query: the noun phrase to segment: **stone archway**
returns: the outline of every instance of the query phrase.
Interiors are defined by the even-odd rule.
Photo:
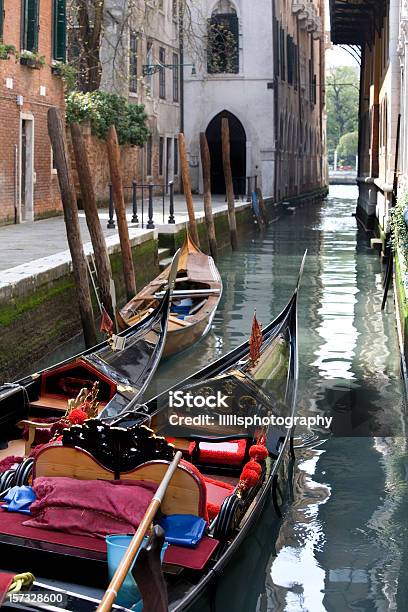
[[[238,118],[228,111],[224,110],[215,116],[209,124],[206,131],[206,135],[209,147],[211,159],[211,181],[212,193],[217,194],[225,194],[225,184],[222,159],[221,122],[224,117],[228,118],[230,133],[231,155],[231,165],[234,184],[235,195],[245,194],[246,190],[246,134],[244,128]]]

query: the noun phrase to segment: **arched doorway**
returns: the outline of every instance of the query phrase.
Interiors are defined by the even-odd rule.
[[[209,124],[206,131],[206,135],[209,147],[211,159],[211,181],[212,193],[217,194],[225,194],[225,184],[223,168],[222,155],[221,122],[224,117],[228,118],[230,134],[231,165],[234,184],[234,189],[235,195],[245,194],[246,190],[246,133],[241,123],[236,116],[229,112],[224,110],[213,118]]]

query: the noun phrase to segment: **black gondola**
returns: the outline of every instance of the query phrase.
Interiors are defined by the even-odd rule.
[[[280,514],[279,481],[287,481],[287,469],[292,453],[293,428],[258,425],[243,433],[229,423],[226,431],[223,422],[204,435],[201,430],[169,429],[167,422],[169,392],[165,392],[147,403],[146,425],[140,427],[140,415],[130,411],[97,426],[91,421],[66,431],[62,447],[45,450],[37,456],[35,474],[45,476],[49,473],[66,475],[65,468],[69,464],[71,470],[96,470],[94,478],[148,480],[158,482],[175,450],[160,434],[171,437],[173,445],[183,451],[188,460],[178,470],[177,478],[162,509],[164,514],[194,514],[208,517],[208,531],[196,550],[170,546],[164,557],[164,569],[170,610],[178,611],[192,609],[202,597],[208,603],[215,584],[257,522],[268,499],[272,499],[276,514]],[[231,406],[241,414],[262,417],[273,414],[293,417],[295,413],[298,372],[297,305],[300,276],[294,294],[284,309],[262,332],[262,341],[254,358],[251,342],[246,342],[174,388],[186,392],[230,391]],[[25,533],[9,527],[5,530],[0,519],[0,554],[3,568],[48,572],[48,577],[80,584],[106,586],[106,550],[92,538],[88,538],[88,545],[80,547],[75,536],[61,543],[56,536],[32,539],[33,528]],[[64,609],[95,611],[97,600],[71,593]],[[233,446],[232,459],[218,459],[217,444]],[[249,460],[258,464],[257,479],[245,472]],[[45,578],[32,589],[44,591]],[[54,585],[49,593],[62,592]]]
[[[76,396],[82,387],[91,388],[97,380],[99,384],[100,417],[116,415],[135,404],[145,391],[157,368],[165,345],[171,296],[177,272],[179,250],[172,261],[171,279],[166,293],[158,306],[141,322],[118,334],[124,344],[118,349],[114,348],[112,339],[107,340],[98,345],[62,362],[14,382],[0,385],[0,445],[5,442],[19,420],[34,417],[60,416],[66,412],[68,399]]]

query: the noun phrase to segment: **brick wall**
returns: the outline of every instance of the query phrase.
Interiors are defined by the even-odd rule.
[[[21,140],[21,123],[24,118],[32,118],[34,131],[33,163],[33,210],[27,209],[26,220],[36,219],[61,213],[61,206],[57,176],[52,170],[51,147],[47,130],[47,112],[49,107],[56,106],[63,109],[64,104],[63,85],[60,78],[52,74],[52,18],[53,4],[52,0],[40,0],[40,22],[38,49],[39,55],[45,56],[46,65],[38,70],[21,65],[12,55],[9,60],[0,60],[0,224],[13,223],[16,215],[18,221],[22,220],[21,194],[20,185],[22,151]],[[20,29],[21,3],[14,0],[4,0],[4,19],[3,40],[5,44],[12,44],[20,52]],[[23,105],[19,106],[16,101],[18,96],[23,96]]]
[[[143,179],[143,171],[145,150],[139,147],[121,146],[121,163],[122,177],[126,200],[131,201],[131,186],[135,179],[140,185],[143,181],[146,185],[151,182],[157,185],[163,185],[164,177],[159,175],[159,136],[156,129],[152,126],[152,136],[153,140],[152,151],[152,165],[153,175]],[[108,202],[110,177],[106,143],[91,134],[90,125],[84,124],[82,130],[92,174],[96,198],[99,206],[106,206]],[[81,197],[74,156],[68,128],[68,138],[72,168],[76,185],[78,201]],[[178,177],[175,181],[175,189],[178,190]],[[156,189],[157,193],[161,189]]]

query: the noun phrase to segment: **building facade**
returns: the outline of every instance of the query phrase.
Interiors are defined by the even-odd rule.
[[[392,205],[394,178],[396,166],[398,115],[400,111],[400,63],[398,55],[399,15],[398,0],[374,0],[375,10],[366,4],[346,5],[336,0],[331,3],[332,31],[332,39],[335,44],[348,44],[361,46],[360,102],[359,115],[359,161],[357,182],[359,187],[359,196],[357,206],[357,216],[367,229],[376,229],[380,232],[389,232],[389,212]]]
[[[139,151],[138,160],[138,167],[135,171],[135,177],[139,180],[165,186],[168,190],[168,183],[173,180],[178,188],[179,169],[177,136],[180,131],[180,62],[178,2],[171,0],[160,0],[150,3],[125,0],[105,0],[104,28],[100,53],[102,72],[100,89],[126,97],[131,102],[143,104],[148,116],[148,123],[152,133],[144,149]]]
[[[55,214],[61,210],[58,182],[54,168],[47,126],[47,111],[51,106],[64,107],[63,82],[56,74],[55,62],[65,60],[65,1],[59,0],[25,0],[19,3],[14,0],[0,0],[0,149],[2,153],[0,161],[0,224],[15,223],[30,221]]]
[[[196,66],[195,75],[184,69],[184,123],[190,157],[190,168],[194,190],[202,192],[202,181],[199,148],[199,133],[206,133],[211,155],[213,193],[224,193],[225,187],[222,168],[221,119],[226,116],[229,121],[231,141],[231,161],[236,193],[245,193],[250,179],[255,177],[265,196],[278,201],[324,187],[325,139],[323,120],[324,90],[320,85],[324,71],[323,3],[318,0],[297,4],[277,0],[267,3],[257,0],[249,4],[241,0],[204,0],[191,5],[191,17],[189,23],[184,23],[185,62]]]

